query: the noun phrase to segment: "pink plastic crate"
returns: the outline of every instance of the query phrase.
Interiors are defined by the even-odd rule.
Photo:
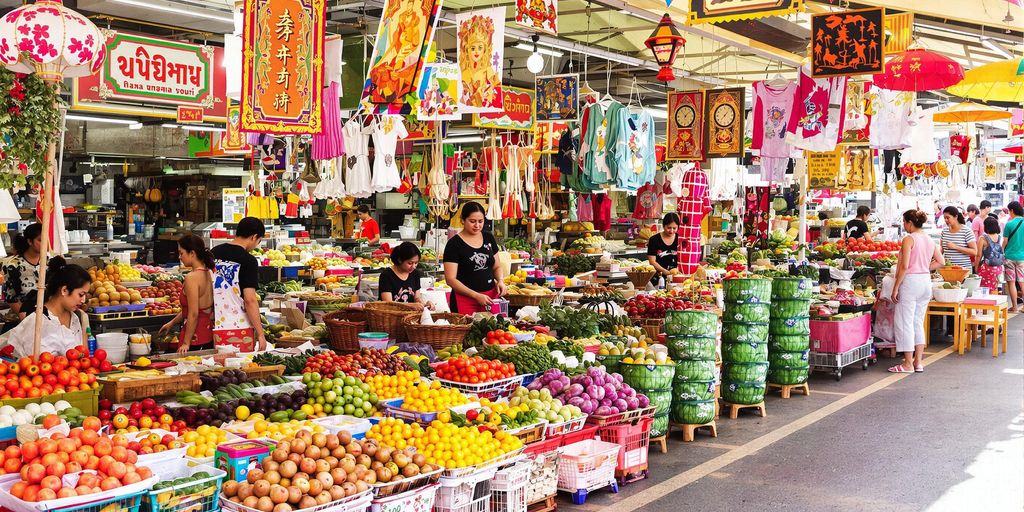
[[[871,314],[865,314],[858,317],[842,321],[810,320],[810,348],[811,352],[836,353],[842,353],[864,344],[871,338]]]

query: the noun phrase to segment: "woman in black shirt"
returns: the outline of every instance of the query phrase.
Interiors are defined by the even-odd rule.
[[[662,232],[650,238],[648,242],[648,261],[656,270],[660,274],[667,276],[671,274],[672,270],[678,268],[678,237],[677,233],[680,223],[677,213],[669,213],[664,216],[662,223]]]
[[[451,311],[466,314],[488,311],[494,299],[504,295],[505,289],[501,269],[496,260],[495,255],[499,249],[493,234],[483,232],[485,217],[485,210],[479,203],[469,202],[462,209],[463,230],[446,243],[443,258],[446,283],[452,288],[450,303]]]
[[[863,205],[858,207],[856,217],[848,222],[846,226],[847,238],[860,239],[862,238],[867,241],[871,241],[871,237],[868,231],[868,226],[866,222],[870,215],[871,211],[869,207]]]
[[[419,250],[412,242],[404,242],[392,250],[390,257],[393,265],[383,270],[379,278],[379,299],[383,301],[392,301],[412,304],[421,309],[424,307],[420,294],[420,273],[416,270],[421,255]]]

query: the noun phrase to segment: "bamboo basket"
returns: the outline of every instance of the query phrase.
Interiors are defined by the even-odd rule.
[[[342,353],[359,352],[358,334],[367,331],[367,313],[361,308],[349,308],[325,315],[324,320],[327,327],[330,346],[334,351]]]
[[[384,332],[388,333],[392,341],[399,343],[408,341],[402,321],[407,314],[417,311],[416,307],[408,304],[396,302],[377,301],[366,303],[363,308],[366,312],[368,329],[373,332]]]
[[[509,306],[515,307],[534,306],[539,306],[544,302],[553,300],[556,296],[555,294],[541,295],[509,295],[507,294],[503,297],[509,302]]]
[[[655,270],[645,271],[638,271],[630,270],[625,273],[636,289],[644,290],[646,286],[649,282],[650,283],[656,272]]]
[[[635,324],[643,328],[648,337],[654,340],[658,340],[658,335],[662,333],[665,321],[663,318],[657,319],[641,318],[643,319],[636,319]]]
[[[420,323],[421,313],[407,314],[402,321],[409,343],[426,343],[436,350],[443,349],[461,343],[472,326],[472,318],[466,315],[454,313],[431,313],[432,318],[436,321],[442,319],[449,321],[449,325],[424,325]]]

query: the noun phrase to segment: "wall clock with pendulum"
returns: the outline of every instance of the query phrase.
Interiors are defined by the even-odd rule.
[[[705,115],[706,119],[706,151],[709,156],[720,157],[739,157],[743,156],[744,102],[744,88],[738,88],[706,91]]]

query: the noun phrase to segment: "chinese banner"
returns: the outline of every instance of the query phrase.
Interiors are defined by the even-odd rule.
[[[458,59],[462,78],[462,93],[460,100],[464,113],[501,112],[503,99],[501,78],[503,70],[505,11],[503,7],[456,14]]]
[[[1008,137],[1015,137],[1024,136],[1024,109],[1018,108],[1009,110],[1011,111],[1011,116]]]
[[[425,64],[418,92],[417,118],[421,120],[461,120],[461,113],[459,107],[459,100],[461,89],[461,83],[459,69],[456,64],[448,63]]]
[[[689,16],[687,20],[688,25],[707,23],[716,23],[772,16],[780,16],[796,12],[804,12],[804,0],[690,0]]]
[[[557,35],[558,19],[557,0],[516,0],[515,11],[515,21],[518,25],[552,35]]]
[[[382,14],[382,21],[379,25],[376,40],[370,60],[362,95],[369,103],[379,106],[378,113],[407,113],[410,109],[406,100],[406,95],[415,94],[420,82],[420,76],[427,53],[432,41],[442,0],[386,0]]]
[[[536,100],[535,91],[511,87],[504,87],[503,111],[498,113],[482,113],[473,115],[472,125],[477,127],[505,130],[533,130],[535,123]]]
[[[695,91],[677,91],[668,93],[668,110],[666,160],[704,160],[704,142],[703,138],[704,116],[704,90]]]
[[[843,149],[838,147],[836,150],[828,152],[806,152],[807,168],[810,189],[828,189],[836,187]]]
[[[240,108],[237,104],[227,107],[227,113],[226,130],[221,141],[221,149],[228,154],[249,154],[254,150],[252,146],[248,144],[246,135],[240,130]]]
[[[225,113],[226,79],[223,64],[223,49],[132,34],[105,31],[107,57],[101,69],[92,75],[75,79],[72,97],[74,109],[130,115],[152,115],[176,118],[178,106],[202,108],[205,120],[223,120]]]
[[[705,145],[707,156],[722,158],[743,156],[744,143],[744,119],[745,109],[743,88],[705,90],[705,109],[704,116],[706,120]]]
[[[884,18],[885,47],[885,53],[890,54],[902,52],[907,50],[913,40],[913,28],[914,14],[910,12],[895,14],[886,14]]]
[[[811,35],[812,39],[811,62],[811,75],[816,78],[865,74],[875,74],[884,71],[884,32],[883,28],[884,8],[869,8],[816,15],[812,16]]]
[[[321,113],[323,72],[324,26],[325,0],[245,0],[244,8],[242,89],[241,98],[241,130],[277,134],[316,134],[322,132]]]

